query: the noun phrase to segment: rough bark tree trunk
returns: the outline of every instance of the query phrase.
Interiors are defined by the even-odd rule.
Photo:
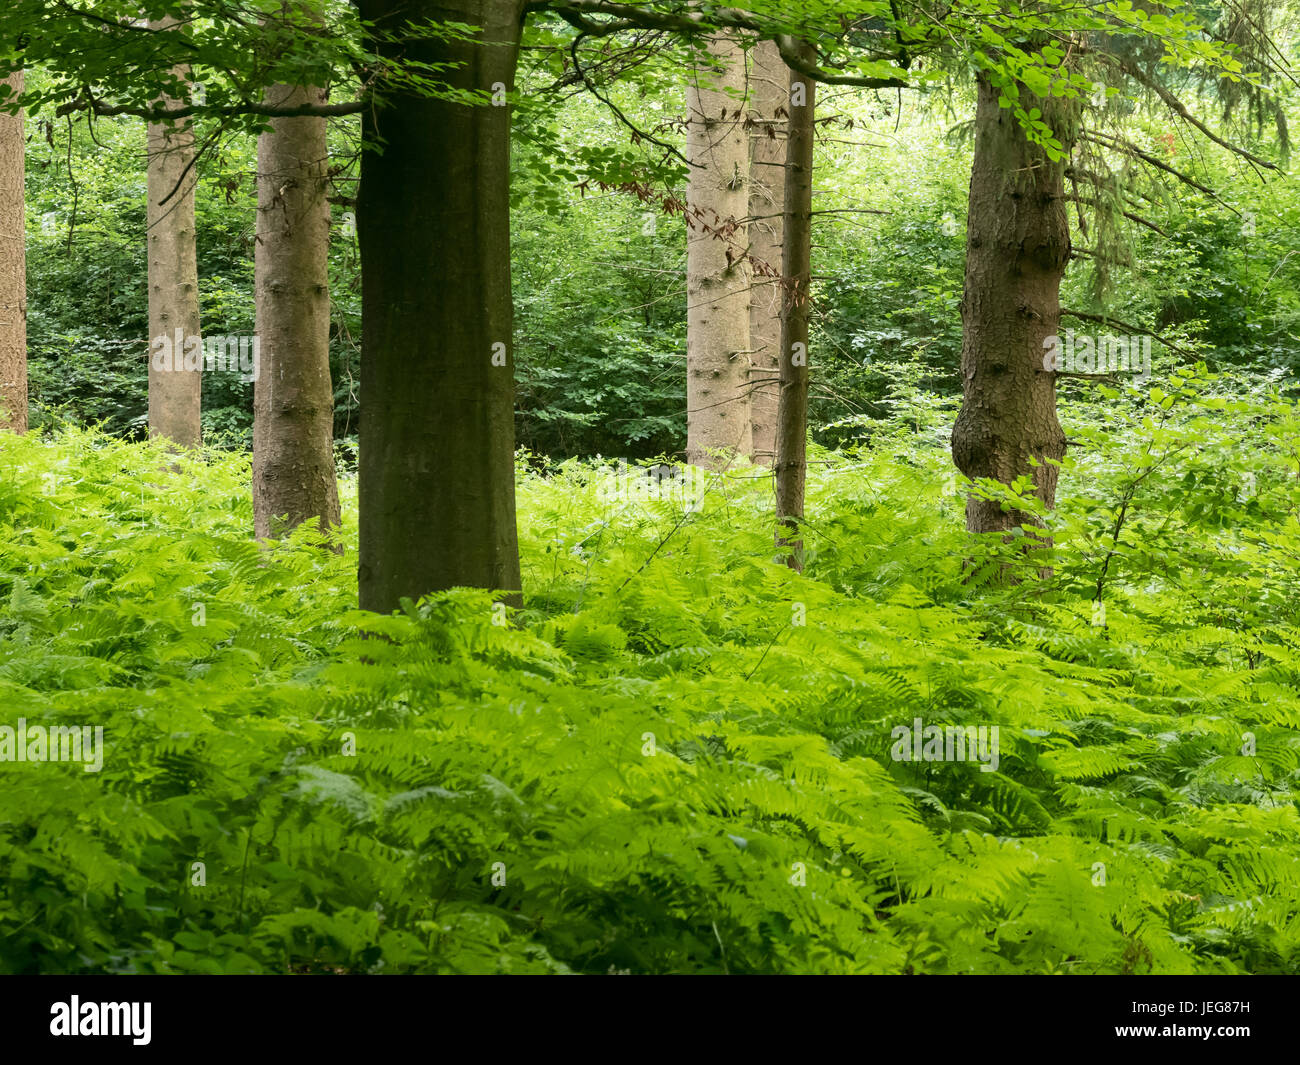
[[[804,513],[809,366],[808,349],[811,284],[811,225],[816,83],[791,69],[789,76],[789,115],[784,194],[783,276],[787,288],[782,319],[780,355],[780,382],[774,471],[776,484],[777,547],[788,552],[785,563],[795,570],[803,570],[804,552],[800,527]],[[803,46],[811,61],[811,48]]]
[[[258,206],[255,263],[256,313],[260,363],[254,387],[253,496],[256,537],[278,537],[310,519],[317,519],[322,532],[341,522],[333,450],[333,397],[329,361],[330,305],[328,267],[330,209],[327,200],[326,118],[276,118],[258,141]],[[286,106],[326,102],[327,93],[316,87],[277,85],[266,90],[266,102]]]
[[[475,106],[395,92],[362,121],[367,141],[382,140],[383,151],[363,151],[357,217],[363,278],[363,340],[360,430],[360,606],[387,614],[401,600],[461,585],[505,591],[507,601],[518,602],[521,584],[515,520],[512,319],[509,229],[510,107]],[[483,28],[474,42],[415,39],[376,45],[382,53],[433,64],[453,64],[438,76],[460,89],[503,95],[513,87],[523,16],[523,0],[360,0],[360,15],[384,30],[397,30],[409,20],[455,21]]]
[[[147,169],[148,312],[150,347],[148,386],[149,437],[164,437],[184,447],[197,447],[201,441],[201,357],[194,200],[196,176],[193,166],[194,138],[188,118],[169,123],[149,123],[147,127],[148,162]],[[149,21],[150,30],[165,31],[179,24],[175,18]],[[162,106],[182,106],[190,101],[162,98]],[[177,75],[187,81],[188,69],[179,67]]]
[[[750,135],[749,238],[753,258],[769,265],[778,275],[782,270],[785,147],[789,73],[774,42],[762,41],[751,52],[749,107],[752,124]],[[777,278],[753,272],[750,293],[750,392],[753,461],[769,467],[775,460],[777,411],[779,400],[779,359],[781,324],[781,289]]]
[[[1052,162],[1039,146],[1030,143],[1010,109],[999,107],[999,91],[983,77],[979,80],[973,169],[970,187],[964,298],[962,303],[963,343],[961,362],[963,402],[952,432],[953,461],[970,478],[987,477],[1009,485],[1020,474],[1032,477],[1038,499],[1053,507],[1059,467],[1045,460],[1061,460],[1067,444],[1056,413],[1055,374],[1044,370],[1044,339],[1059,332],[1059,289],[1070,252],[1070,231],[1063,197],[1064,161]],[[967,528],[973,532],[1007,531],[1032,519],[1021,511],[1004,511],[999,503],[970,497],[966,509]],[[1068,148],[1072,139],[1071,118],[1060,101],[1038,99],[1021,87],[1023,106],[1041,108],[1046,122]]]
[[[22,433],[27,430],[26,295],[25,223],[25,148],[24,115],[21,110],[14,114],[0,113],[0,428]],[[18,71],[1,82],[17,93],[23,92],[23,71]]]
[[[714,64],[694,70],[687,94],[687,158],[695,165],[689,176],[687,195],[687,401],[688,423],[687,462],[700,466],[725,465],[736,455],[748,457],[753,451],[749,391],[749,266],[745,254],[747,247],[749,144],[743,121],[745,59],[739,42],[722,36],[708,44]]]

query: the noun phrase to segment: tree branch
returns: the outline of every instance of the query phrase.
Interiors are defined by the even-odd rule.
[[[605,36],[635,28],[670,31],[692,36],[698,36],[720,28],[745,29],[775,43],[788,67],[819,83],[871,88],[908,87],[911,83],[903,77],[876,78],[829,72],[806,58],[795,36],[771,33],[771,27],[741,9],[721,7],[704,14],[700,13],[679,14],[645,10],[611,0],[533,0],[525,5],[525,11],[551,11],[589,36]],[[615,17],[615,21],[593,21],[588,15],[606,15]],[[903,52],[910,64],[910,53]]]
[[[1215,143],[1254,164],[1270,170],[1279,170],[1278,166],[1218,136],[1202,122],[1191,114],[1183,103],[1171,91],[1149,76],[1133,61],[1125,59],[1116,61],[1124,72],[1154,93],[1176,114],[1201,132]]]
[[[1060,316],[1067,316],[1104,325],[1114,325],[1127,330],[1131,333],[1148,336],[1160,342],[1171,350],[1194,360],[1200,358],[1197,354],[1174,343],[1165,337],[1139,326],[1110,317],[1105,317],[1077,311],[1061,307]]]
[[[1121,209],[1119,213],[1133,221],[1146,227],[1163,236],[1168,237],[1167,233],[1157,224],[1141,216]],[[1098,210],[1102,210],[1106,208],[1095,199],[1079,195],[1072,195],[1064,198],[1079,203],[1086,204]]]
[[[704,169],[704,164],[694,163],[673,145],[659,139],[640,129],[606,96],[599,91],[588,75],[579,58],[579,46],[588,32],[579,26],[579,34],[571,41],[570,52],[575,71],[588,91],[608,107],[615,116],[632,131],[634,144],[640,140],[645,140],[660,147],[677,158],[688,167]]]
[[[171,121],[196,115],[221,117],[226,118],[248,114],[277,118],[282,117],[338,117],[360,113],[370,106],[370,101],[358,100],[335,104],[298,105],[289,107],[273,105],[262,102],[249,102],[225,107],[187,106],[164,108],[153,106],[108,104],[96,97],[85,88],[76,98],[59,106],[55,112],[58,117],[77,110],[103,117],[129,115],[157,123]]]
[[[1127,140],[1108,134],[1083,131],[1078,138],[1095,143],[1110,150],[1118,150],[1134,156],[1156,168],[1170,174],[1189,186],[1203,192],[1217,202],[1235,213],[1240,214],[1238,210],[1225,202],[1210,188],[1146,152]]]

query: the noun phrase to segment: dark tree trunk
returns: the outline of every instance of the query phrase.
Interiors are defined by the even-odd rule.
[[[1011,110],[999,107],[999,91],[981,76],[979,84],[974,159],[970,188],[964,298],[962,303],[963,345],[961,362],[963,403],[952,433],[952,455],[959,470],[970,478],[992,478],[1007,485],[1020,475],[1032,477],[1038,499],[1053,507],[1059,468],[1046,460],[1061,460],[1067,444],[1056,413],[1055,374],[1044,370],[1044,339],[1059,332],[1059,289],[1070,252],[1070,234],[1063,196],[1064,161],[1052,162],[1039,146],[1029,143]],[[971,497],[966,503],[967,528],[973,532],[1001,532],[1033,521],[1030,515]],[[1068,148],[1071,118],[1060,101],[1044,101],[1021,89],[1023,106],[1041,108],[1044,119]]]
[[[783,276],[787,286],[781,330],[780,387],[777,416],[775,476],[777,511],[777,547],[788,551],[785,562],[797,571],[803,569],[803,542],[799,527],[804,513],[808,387],[808,347],[811,281],[811,225],[815,100],[816,84],[791,69],[789,115],[784,192]]]
[[[333,454],[333,398],[329,362],[329,314],[328,250],[330,213],[327,198],[326,119],[314,117],[276,118],[258,144],[258,205],[256,255],[256,305],[259,363],[254,389],[253,496],[256,537],[280,537],[308,519],[317,519],[322,531],[339,524],[340,511]],[[320,88],[280,85],[267,89],[267,102],[285,106],[326,102],[326,95]]]
[[[460,585],[518,593],[521,586],[515,519],[512,324],[509,230],[510,117],[508,106],[475,106],[396,93],[364,118],[364,137],[382,141],[382,151],[367,150],[362,157],[357,216],[363,277],[363,340],[360,431],[360,606],[389,613],[400,601]],[[475,43],[406,38],[400,52],[408,60],[452,65],[438,76],[457,88],[486,93],[513,89],[523,14],[521,0],[359,0],[361,17],[391,32],[409,20],[455,21],[482,28]],[[394,45],[381,42],[380,51],[392,54]]]

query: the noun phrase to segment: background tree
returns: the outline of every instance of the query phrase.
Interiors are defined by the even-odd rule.
[[[745,124],[746,62],[743,45],[733,36],[719,36],[708,41],[707,58],[694,69],[686,100],[687,156],[692,166],[687,186],[687,461],[696,465],[725,464],[738,456],[748,458],[753,451],[750,394],[750,332],[749,191],[750,185],[749,140]]]
[[[1060,286],[1070,254],[1070,234],[1064,199],[1064,155],[1053,157],[1040,145],[1030,142],[1012,110],[1001,106],[1003,88],[982,75],[979,81],[967,230],[966,277],[962,309],[963,332],[962,365],[963,405],[952,432],[953,461],[965,476],[992,478],[1010,486],[1021,475],[1033,479],[1034,492],[1047,508],[1054,505],[1059,463],[1067,441],[1057,418],[1053,376],[1043,369],[1044,340],[1060,331]],[[974,494],[967,500],[967,527],[974,532],[1004,531],[1029,522],[1024,514]],[[1025,103],[1041,115],[1066,143],[1071,143],[1074,119],[1067,104],[1025,92]]]
[[[1206,192],[1205,187],[1121,138],[1084,132],[1081,127],[1088,97],[1104,104],[1106,88],[1079,71],[1084,59],[1121,83],[1129,79],[1158,96],[1170,110],[1222,147],[1233,147],[1193,116],[1151,67],[1218,71],[1231,80],[1240,76],[1242,63],[1214,46],[1194,43],[1202,31],[1182,14],[1130,26],[1124,9],[1093,25],[1083,22],[1079,32],[1040,33],[1036,43],[1004,45],[1004,64],[996,69],[983,58],[978,73],[974,155],[968,212],[966,273],[963,299],[962,406],[952,432],[953,460],[964,475],[1012,485],[1024,477],[1044,509],[1055,507],[1059,466],[1067,442],[1056,415],[1056,373],[1043,365],[1047,338],[1060,335],[1062,313],[1106,324],[1107,318],[1060,308],[1060,288],[1073,251],[1067,201],[1080,205],[1079,225],[1086,235],[1083,206],[1094,209],[1094,248],[1089,252],[1103,281],[1111,257],[1115,218],[1124,217],[1146,225],[1121,181],[1088,165],[1089,155],[1114,154],[1152,164]],[[967,498],[966,521],[971,532],[1001,532],[1038,523],[1029,514],[978,491]],[[1274,166],[1249,152],[1243,154],[1256,165]],[[1025,78],[1008,75],[1016,67]]]
[[[796,570],[803,570],[803,543],[799,527],[804,515],[809,367],[809,322],[811,302],[811,242],[816,83],[792,69],[789,76],[789,113],[784,191],[783,248],[783,308],[780,351],[780,384],[774,469],[776,486],[777,547],[788,551],[786,563]],[[810,55],[811,47],[804,45],[803,54]]]
[[[789,73],[774,42],[761,40],[750,52],[748,119],[750,123],[749,194],[749,249],[753,258],[774,268],[771,272],[751,270],[749,342],[750,382],[749,398],[751,413],[753,462],[770,466],[775,460],[782,294],[777,275],[781,265],[785,178],[785,144]]]
[[[24,113],[21,107],[14,112],[0,111],[0,427],[24,433],[28,426],[27,400],[27,328],[25,209],[25,159],[26,143]],[[15,71],[0,82],[7,92],[0,96],[0,101],[23,91],[23,72]]]
[[[330,228],[326,120],[320,117],[272,118],[271,127],[258,140],[258,207],[256,253],[256,298],[260,364],[254,395],[253,459],[255,532],[258,537],[279,536],[306,520],[317,519],[323,531],[341,522],[333,444],[333,397],[329,360],[330,309],[328,253]],[[318,87],[279,85],[267,89],[266,102],[286,106],[326,102],[326,93]]]
[[[202,373],[194,193],[196,183],[194,137],[188,116],[147,124],[147,230],[149,285],[149,436],[162,437],[184,447],[197,447],[202,440],[201,401]],[[162,95],[158,106],[165,111],[189,103],[189,68],[181,64],[172,70],[178,95]],[[152,33],[178,33],[179,20],[170,16],[147,23]]]

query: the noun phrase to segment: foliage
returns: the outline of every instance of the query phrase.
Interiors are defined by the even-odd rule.
[[[571,460],[545,476],[519,468],[526,607],[506,626],[485,592],[446,592],[386,619],[354,611],[355,483],[345,480],[345,553],[320,551],[307,528],[276,548],[251,543],[247,458],[220,452],[170,462],[160,449],[79,431],[0,438],[3,723],[103,725],[106,754],[98,774],[69,763],[8,763],[0,810],[0,969],[9,972],[1300,972],[1300,745],[1297,410],[1290,403],[1191,372],[1156,387],[1066,405],[1071,438],[1048,580],[1037,579],[1013,545],[968,541],[956,522],[961,500],[941,444],[950,409],[906,391],[870,445],[842,454],[813,449],[806,574],[772,562],[770,489],[760,470],[732,469],[690,494],[685,471],[648,494],[618,488],[607,467]],[[1000,727],[1000,763],[894,761],[891,729],[925,723]],[[1093,624],[1100,576],[1105,624]]]
[[[931,19],[925,7],[755,0],[749,15],[709,4],[684,24],[679,2],[628,4],[623,30],[605,36],[606,14],[533,12],[513,110],[512,207],[524,607],[509,619],[486,592],[448,591],[385,618],[355,610],[356,481],[345,475],[341,553],[323,549],[309,525],[275,546],[250,540],[250,387],[225,377],[205,382],[206,453],[179,457],[143,442],[147,335],[141,120],[183,59],[203,85],[197,220],[203,327],[210,335],[252,332],[255,140],[247,96],[274,79],[332,84],[336,102],[367,88],[449,94],[438,64],[381,61],[383,33],[334,0],[306,31],[270,0],[107,1],[88,17],[69,6],[13,0],[1,15],[0,72],[27,67],[29,340],[34,433],[0,437],[0,725],[103,727],[103,768],[53,761],[0,761],[0,972],[429,972],[1300,973],[1298,625],[1300,422],[1293,401],[1270,386],[1298,368],[1294,186],[1246,181],[1230,153],[1197,147],[1192,168],[1161,113],[1113,83],[1091,117],[1160,162],[1196,170],[1214,204],[1133,179],[1131,160],[1089,148],[1102,223],[1065,280],[1065,304],[1169,336],[1149,387],[1062,382],[1062,420],[1071,441],[1055,511],[1044,514],[1024,483],[960,485],[946,452],[957,390],[970,71],[983,73],[1050,158],[1063,144],[1021,90],[1082,102],[1096,87],[1051,40],[1088,39],[1090,55],[1146,58],[1207,77],[1193,111],[1262,109],[1239,60],[1195,26],[1217,12],[1173,3],[960,4]],[[706,476],[678,466],[642,476],[598,457],[672,455],[683,444],[684,306],[679,97],[664,94],[711,22],[753,17],[759,32],[813,38],[823,71],[901,90],[821,94],[813,400],[813,446],[802,575],[773,559],[770,474],[744,465]],[[339,465],[354,467],[360,305],[353,202],[360,127],[354,112],[330,128],[335,232],[331,247],[332,349]],[[894,730],[926,725],[998,730],[997,762],[900,760]],[[959,531],[964,491],[1002,499],[1046,527],[979,539]],[[1114,229],[1138,206],[1153,225],[1113,262]],[[135,18],[190,14],[184,32],[140,34]],[[396,27],[423,48],[471,27]],[[92,95],[114,120],[72,121]]]

